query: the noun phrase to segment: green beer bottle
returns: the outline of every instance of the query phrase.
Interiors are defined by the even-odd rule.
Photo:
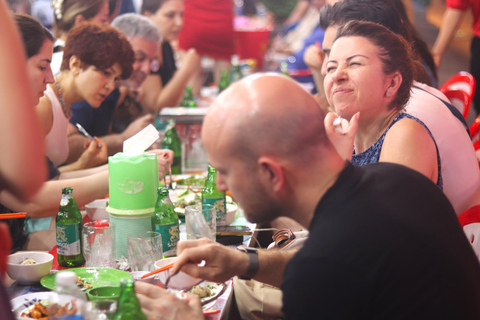
[[[240,66],[239,58],[237,55],[233,55],[231,60],[231,64],[230,81],[231,83],[241,79],[243,77]]]
[[[125,279],[121,281],[121,294],[118,303],[117,311],[114,316],[112,320],[147,320],[146,315],[142,312],[140,303],[136,295],[134,287],[134,279]]]
[[[175,123],[173,120],[169,120],[162,143],[162,149],[168,149],[174,151],[174,158],[172,166],[171,165],[172,174],[182,174],[182,143],[180,139],[177,131],[175,128]]]
[[[219,88],[219,93],[226,89],[230,84],[230,82],[228,70],[224,69],[222,69],[221,73],[221,77],[219,81],[218,90]]]
[[[56,217],[56,240],[59,265],[63,267],[77,267],[84,264],[84,258],[82,254],[82,243],[81,239],[82,225],[82,216],[78,209],[75,199],[73,197],[73,188],[67,187],[62,189],[62,197],[60,202],[59,211]]]
[[[211,205],[215,208],[216,214],[217,226],[221,226],[226,224],[226,194],[218,190],[216,184],[216,169],[209,165],[208,168],[208,173],[204,188],[202,190],[202,205],[207,204]]]
[[[154,212],[151,219],[152,227],[153,231],[161,233],[163,252],[163,256],[166,257],[175,256],[177,243],[179,239],[179,223],[178,216],[169,197],[169,192],[167,188],[160,187],[158,190],[158,196]]]
[[[180,106],[184,107],[188,107],[192,108],[196,107],[196,103],[194,99],[191,86],[187,86],[185,89],[185,90],[182,102],[181,102]]]

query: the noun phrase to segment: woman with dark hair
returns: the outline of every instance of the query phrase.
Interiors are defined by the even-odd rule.
[[[52,34],[46,29],[35,19],[27,15],[15,14],[14,18],[22,36],[27,58],[27,67],[29,80],[32,91],[35,92],[36,104],[42,96],[43,97],[47,84],[55,81],[50,66],[52,55],[54,38]]]
[[[156,25],[163,37],[160,50],[161,50],[163,60],[159,69],[153,71],[142,85],[143,93],[141,104],[145,111],[155,113],[167,106],[176,106],[181,102],[184,92],[186,86],[192,78],[193,74],[200,70],[200,57],[194,49],[189,50],[181,59],[181,66],[177,69],[172,43],[178,40],[182,28],[184,24],[183,18],[184,10],[184,0],[144,0],[141,9],[142,14],[146,16]]]
[[[362,165],[379,162],[391,162],[404,165],[420,172],[436,183],[439,188],[443,187],[439,154],[433,137],[425,124],[413,116],[402,112],[410,97],[410,91],[413,80],[418,72],[425,72],[423,66],[417,61],[413,59],[410,47],[403,38],[380,25],[368,22],[351,21],[339,28],[326,65],[325,89],[327,100],[335,111],[326,115],[325,124],[327,133],[341,155],[355,164]],[[350,124],[345,133],[338,123],[338,117],[348,120]]]
[[[71,112],[71,104],[77,102],[85,100],[96,109],[115,87],[115,80],[120,79],[127,79],[132,72],[132,64],[134,60],[134,54],[130,44],[125,36],[112,27],[96,25],[92,23],[84,23],[71,30],[67,38],[61,71],[57,76],[54,84],[47,86],[45,97],[41,99],[37,109],[46,136],[47,156],[58,166],[64,164],[69,154],[67,134],[67,129]],[[92,167],[105,162],[108,154],[103,142],[99,142],[102,147],[96,149],[95,153],[82,157],[78,161],[60,168],[61,172]]]

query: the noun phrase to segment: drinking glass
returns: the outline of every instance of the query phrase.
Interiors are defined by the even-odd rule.
[[[129,264],[133,272],[134,271],[152,271],[156,268],[154,265],[156,261],[161,259],[163,255],[162,241],[160,232],[148,231],[139,231],[127,235],[127,248],[129,259]]]
[[[99,224],[98,222],[93,222],[85,223],[82,231],[83,245],[83,252],[85,260],[85,267],[101,267],[116,268],[116,253],[115,230],[115,223],[108,221],[108,224],[106,223]]]
[[[208,223],[203,213],[202,205],[192,205],[185,207],[185,220],[187,236],[187,239],[191,240],[200,238],[205,237],[215,241],[214,237],[216,232],[216,220],[212,222],[212,219],[215,218],[215,212],[212,213],[213,206],[210,205],[211,209],[206,207],[205,214],[210,218]],[[212,231],[211,227],[212,223],[215,223],[215,227]],[[214,229],[215,233],[212,233]]]
[[[83,309],[82,313],[85,319],[86,320],[111,320],[113,319],[117,309],[117,301],[113,299],[99,299],[101,300],[90,301],[85,303]]]

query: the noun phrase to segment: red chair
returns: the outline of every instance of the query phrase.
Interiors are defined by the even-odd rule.
[[[450,100],[451,104],[457,108],[462,114],[466,120],[470,109],[471,100],[466,92],[462,90],[452,90],[448,89],[443,92],[448,99]]]
[[[463,71],[454,75],[450,78],[443,84],[441,85],[440,89],[445,95],[452,94],[448,92],[453,91],[464,91],[468,98],[468,103],[465,104],[465,107],[469,109],[472,100],[475,92],[476,86],[476,82],[474,77],[468,72]],[[461,111],[465,118],[468,114],[468,109],[466,114],[464,113],[465,109]],[[462,101],[465,98],[461,98]]]
[[[480,205],[477,205],[467,210],[458,216],[459,221],[463,229],[477,256],[480,260]]]

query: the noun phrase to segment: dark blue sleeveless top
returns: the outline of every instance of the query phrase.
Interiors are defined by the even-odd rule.
[[[425,128],[432,139],[434,141],[437,153],[438,173],[437,186],[443,191],[443,182],[441,172],[441,166],[440,157],[436,143],[434,138],[427,126],[420,120],[413,116],[409,114],[405,113],[401,113],[397,115],[380,138],[367,150],[359,154],[355,154],[355,149],[353,150],[352,163],[356,165],[365,165],[374,163],[378,163],[380,155],[384,140],[386,135],[389,130],[395,123],[404,118],[408,118],[416,121],[422,125]]]

